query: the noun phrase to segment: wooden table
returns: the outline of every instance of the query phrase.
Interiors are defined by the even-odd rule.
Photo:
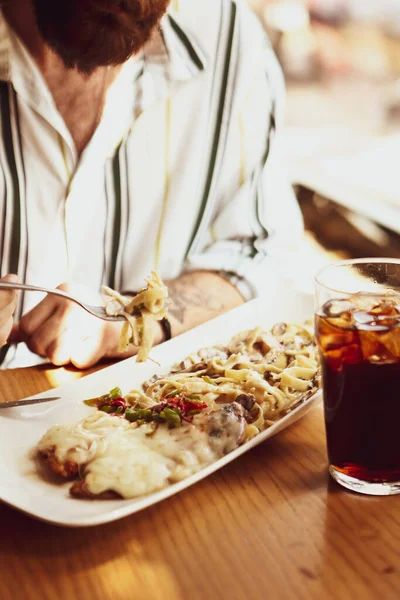
[[[0,600],[107,600],[244,599],[248,600],[373,599],[398,599],[400,595],[400,497],[359,497],[341,489],[327,476],[322,407],[317,407],[298,423],[200,483],[152,508],[114,523],[88,529],[65,529],[47,525],[0,504]],[[77,376],[76,372],[54,369],[32,368],[0,373],[0,402],[44,391],[53,383]]]

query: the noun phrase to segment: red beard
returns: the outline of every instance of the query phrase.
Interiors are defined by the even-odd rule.
[[[124,63],[129,57],[135,54],[145,45],[167,8],[170,0],[33,0],[38,28],[46,44],[52,48],[61,58],[67,68],[75,68],[88,75],[100,66],[117,65]]]

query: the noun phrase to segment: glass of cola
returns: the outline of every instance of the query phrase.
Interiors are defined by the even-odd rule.
[[[400,260],[382,259],[361,259],[337,262],[319,271],[316,276],[316,306],[315,329],[322,370],[325,421],[330,475],[340,484],[354,491],[367,494],[384,495],[400,493]]]

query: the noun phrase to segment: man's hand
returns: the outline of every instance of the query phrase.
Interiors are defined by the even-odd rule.
[[[61,298],[49,295],[33,309],[22,318],[19,324],[15,326],[9,339],[11,343],[25,342],[31,351],[47,358],[54,364],[59,366],[71,363],[79,368],[88,368],[104,358],[125,358],[137,354],[137,348],[130,346],[127,353],[119,354],[117,348],[122,324],[103,321],[88,314],[78,306]],[[169,289],[171,304],[169,312],[174,337],[184,332],[243,303],[244,299],[234,286],[214,272],[199,271],[184,274],[173,280],[165,282]],[[83,301],[95,305],[103,304],[101,296],[80,286],[63,284],[58,287]],[[163,339],[162,328],[158,325],[154,342],[158,345]]]
[[[17,296],[17,291],[13,290],[5,291],[0,289],[0,348],[6,343],[11,331],[13,323],[13,314],[16,308]],[[8,275],[0,279],[0,281],[7,282],[18,282],[19,280],[16,275]]]
[[[122,355],[117,352],[118,342],[122,323],[111,323],[92,316],[75,304],[56,296],[49,295],[22,318],[19,324],[14,327],[10,340],[14,343],[24,341],[32,352],[47,358],[54,364],[59,366],[71,363],[78,368],[88,368],[105,357],[113,357],[124,358],[136,354],[137,349],[131,346],[128,352]],[[101,296],[83,287],[72,284],[61,284],[58,289],[65,291],[85,302],[95,305],[103,304]]]

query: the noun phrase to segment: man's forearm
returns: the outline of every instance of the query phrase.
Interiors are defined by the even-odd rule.
[[[172,330],[172,335],[176,336],[231,309],[246,302],[235,286],[215,272],[203,271],[187,272],[174,280],[166,281],[169,291],[169,295],[171,303],[168,312]]]

